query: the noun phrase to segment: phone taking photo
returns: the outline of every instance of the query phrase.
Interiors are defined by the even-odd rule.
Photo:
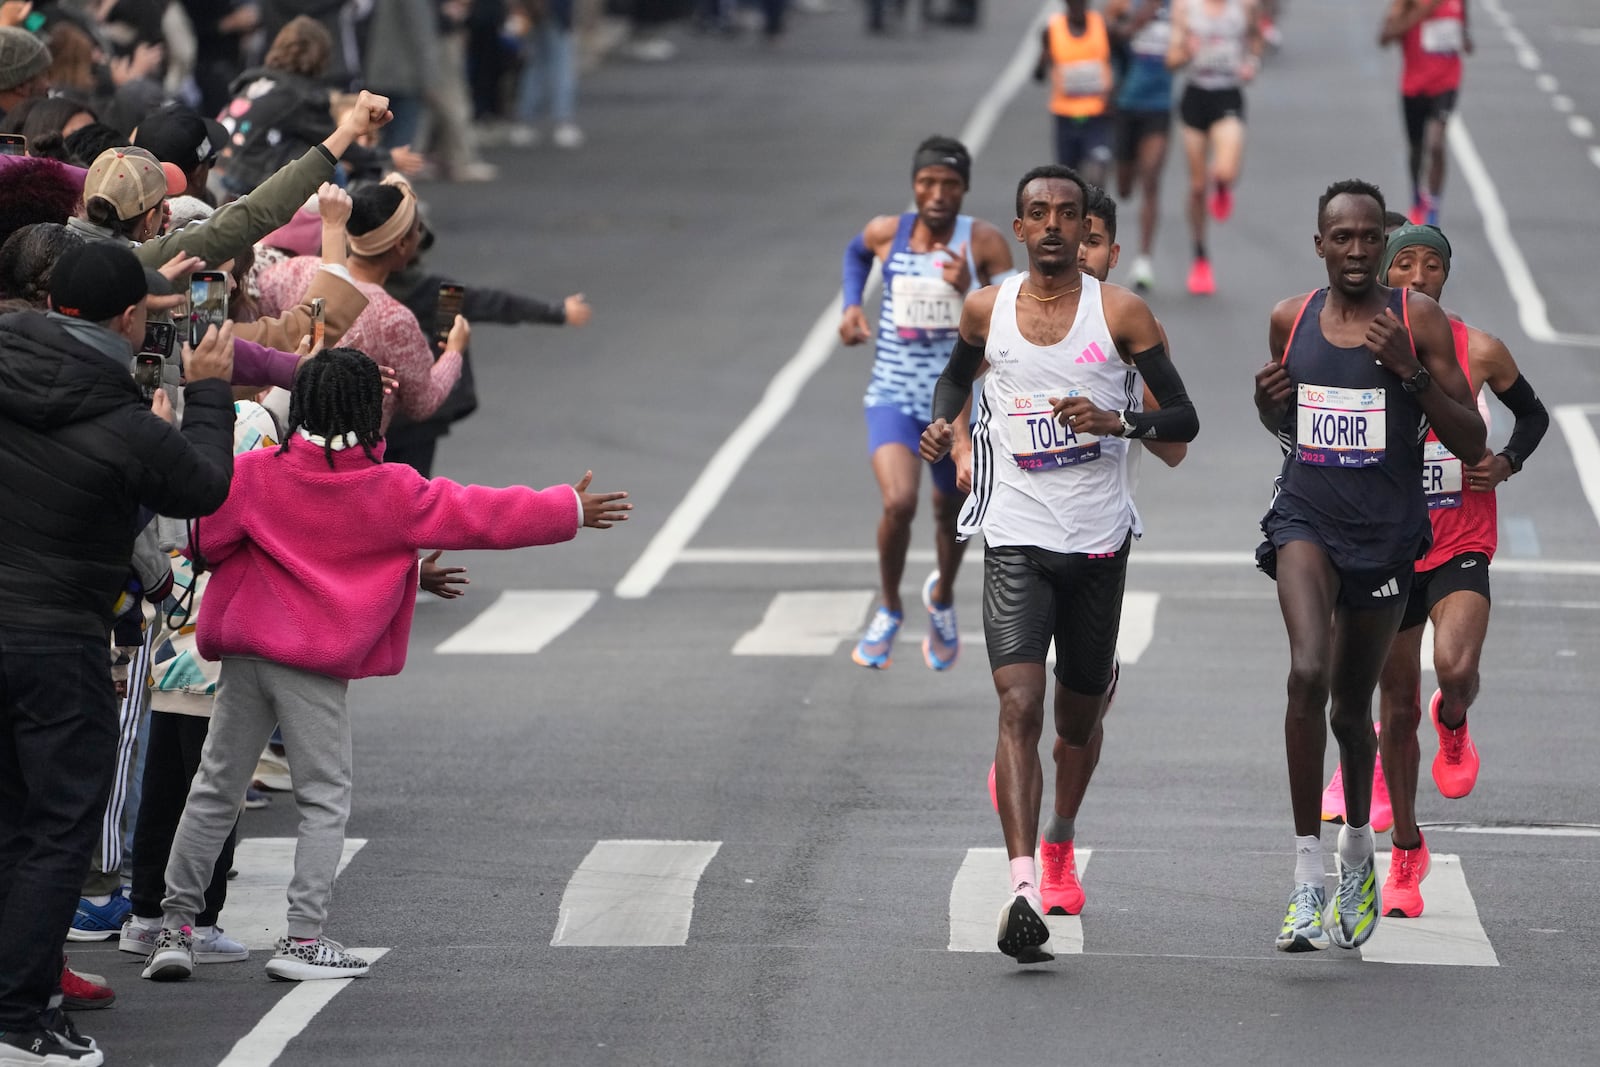
[[[155,391],[162,387],[166,360],[170,355],[176,330],[173,324],[161,322],[147,322],[143,342],[135,356],[132,372],[141,394],[147,404],[153,399]]]
[[[198,346],[210,325],[220,328],[227,318],[228,302],[227,276],[221,271],[197,271],[190,276],[190,317],[189,342],[191,346]]]
[[[310,300],[311,318],[311,352],[319,352],[324,345],[325,331],[325,298],[317,297]]]
[[[456,317],[460,314],[463,304],[465,288],[461,285],[452,283],[444,283],[439,286],[438,307],[435,323],[434,336],[436,347],[444,347],[454,326]]]
[[[27,155],[27,138],[21,134],[0,134],[0,155],[21,156]]]

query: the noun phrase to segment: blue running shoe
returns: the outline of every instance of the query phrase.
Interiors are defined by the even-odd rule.
[[[933,594],[941,575],[935,569],[922,585],[922,601],[930,617],[930,632],[923,641],[922,650],[927,667],[936,671],[944,671],[954,665],[959,654],[959,632],[953,604],[940,606],[933,601]]]
[[[124,896],[120,888],[106,905],[95,905],[86,898],[81,897],[67,939],[74,941],[98,941],[116,939],[121,936],[123,923],[132,912],[131,900]]]
[[[875,613],[866,632],[852,652],[852,659],[859,665],[874,669],[885,669],[890,666],[893,643],[903,620],[902,614],[891,612],[880,606]]]

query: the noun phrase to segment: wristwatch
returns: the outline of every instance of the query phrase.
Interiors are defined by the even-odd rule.
[[[1125,438],[1129,438],[1133,437],[1135,430],[1134,424],[1132,423],[1126,410],[1117,412],[1122,431],[1120,435]]]
[[[1419,366],[1417,372],[1409,378],[1402,380],[1402,385],[1406,392],[1413,395],[1418,395],[1430,387],[1432,383],[1431,375],[1425,366]]]
[[[1520,473],[1524,461],[1522,457],[1510,449],[1506,448],[1501,450],[1498,454],[1506,459],[1511,470],[1512,474]]]

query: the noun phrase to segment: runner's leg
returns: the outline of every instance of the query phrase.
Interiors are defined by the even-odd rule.
[[[1303,837],[1320,836],[1320,796],[1327,735],[1326,708],[1329,696],[1333,614],[1338,586],[1338,576],[1321,547],[1308,541],[1292,541],[1277,549],[1277,592],[1290,646],[1285,733],[1290,794],[1296,835]],[[1369,765],[1365,777],[1370,791],[1371,770]]]
[[[1372,697],[1396,634],[1405,605],[1405,597],[1395,597],[1395,602],[1383,608],[1355,610],[1344,606],[1336,610],[1329,692],[1331,699],[1330,723],[1339,746],[1346,798],[1346,822],[1348,827],[1369,826],[1377,743],[1372,724]]]
[[[919,457],[904,445],[892,443],[879,446],[872,454],[872,465],[882,498],[883,510],[877,533],[882,604],[891,612],[902,613],[900,587],[918,500],[918,490],[922,463]]]
[[[1417,848],[1420,844],[1420,833],[1416,821],[1416,796],[1420,765],[1420,748],[1417,738],[1417,730],[1421,720],[1420,697],[1420,652],[1424,628],[1419,625],[1397,632],[1380,678],[1380,710],[1382,726],[1379,746],[1394,817],[1390,840],[1395,848]]]
[[[1444,597],[1434,606],[1432,614],[1435,630],[1434,664],[1441,692],[1439,718],[1442,724],[1453,729],[1459,728],[1478,694],[1480,684],[1479,665],[1490,613],[1490,602],[1479,593],[1469,590],[1460,590]]]
[[[1138,143],[1136,168],[1140,189],[1140,253],[1147,256],[1152,253],[1159,219],[1159,189],[1169,141],[1169,131],[1163,127],[1146,132]]]

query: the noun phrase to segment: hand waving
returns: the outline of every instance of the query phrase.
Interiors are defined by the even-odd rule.
[[[618,522],[626,521],[633,504],[620,503],[628,497],[628,492],[592,493],[587,492],[593,476],[593,471],[587,471],[582,479],[573,485],[580,498],[584,527],[606,529]]]

